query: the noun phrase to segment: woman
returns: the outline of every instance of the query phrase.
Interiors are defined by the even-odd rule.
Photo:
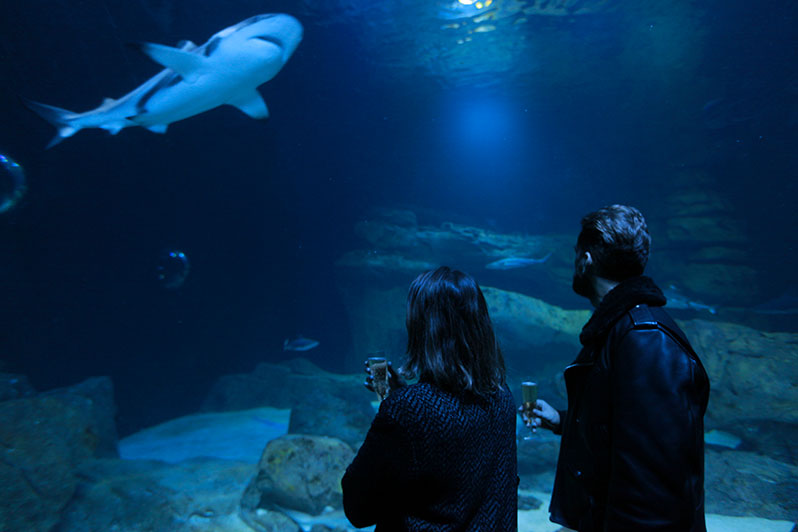
[[[476,281],[464,273],[443,267],[418,276],[411,285],[407,301],[408,361],[401,373],[418,376],[417,384],[399,386],[394,372],[391,392],[382,403],[363,444],[342,480],[345,512],[352,524],[359,527],[377,524],[376,531],[514,531],[517,527],[517,482],[515,423],[516,415],[512,397],[505,383],[504,362],[495,338],[484,297]]]

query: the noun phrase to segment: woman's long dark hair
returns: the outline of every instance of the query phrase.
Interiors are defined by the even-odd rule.
[[[484,296],[476,281],[468,275],[444,266],[421,274],[411,284],[407,301],[408,361],[403,368],[405,372],[417,375],[421,381],[433,383],[442,389],[454,393],[468,391],[481,396],[499,389],[505,382],[505,369],[504,360],[495,337]]]

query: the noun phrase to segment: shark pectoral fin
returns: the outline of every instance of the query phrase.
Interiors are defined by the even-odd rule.
[[[110,133],[111,135],[115,135],[119,133],[119,131],[125,127],[124,125],[116,124],[110,124],[102,127],[104,129]]]
[[[248,94],[243,95],[226,103],[237,108],[252,118],[257,119],[267,119],[269,116],[269,112],[265,102],[259,93],[256,90]]]
[[[158,125],[154,125],[146,127],[149,131],[160,134],[165,134],[167,131],[168,125],[166,124],[156,124]]]
[[[190,51],[152,43],[140,43],[141,50],[153,60],[165,67],[173,70],[185,78],[189,79],[193,77],[196,71],[203,66],[203,56]]]

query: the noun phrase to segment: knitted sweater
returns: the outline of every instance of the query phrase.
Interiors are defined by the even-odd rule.
[[[358,527],[376,524],[376,532],[409,531],[515,531],[517,527],[517,472],[515,431],[516,413],[512,396],[506,387],[484,399],[447,393],[428,383],[419,383],[395,390],[383,401],[361,448],[342,479],[345,512],[352,524]]]

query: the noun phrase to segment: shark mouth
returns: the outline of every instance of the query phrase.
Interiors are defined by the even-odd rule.
[[[284,43],[279,39],[275,37],[271,36],[257,36],[256,39],[260,40],[274,44],[280,48],[283,49],[284,47]]]

